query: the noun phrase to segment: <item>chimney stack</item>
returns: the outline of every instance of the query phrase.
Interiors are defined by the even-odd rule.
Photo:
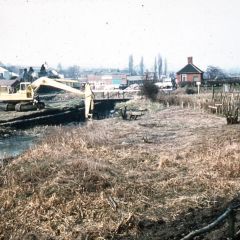
[[[188,57],[188,64],[193,64],[193,58],[192,57]]]

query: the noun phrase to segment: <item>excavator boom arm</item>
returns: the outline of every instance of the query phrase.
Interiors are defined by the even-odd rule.
[[[82,96],[83,98],[85,95],[85,93],[77,89],[71,87],[63,83],[61,83],[53,79],[48,78],[44,77],[41,77],[43,78],[40,78],[31,83],[31,87],[32,87],[34,92],[35,92],[40,88],[38,87],[45,86],[49,86],[54,87],[58,89],[64,90],[69,92],[78,94]]]
[[[34,93],[38,90],[40,86],[49,86],[64,90],[66,91],[80,95],[81,97],[85,99],[85,118],[91,118],[92,116],[91,112],[93,111],[94,103],[93,104],[94,95],[89,84],[86,84],[85,86],[85,90],[84,92],[77,89],[71,87],[63,83],[61,83],[53,79],[45,78],[47,77],[42,77],[31,83],[31,85],[30,85]]]

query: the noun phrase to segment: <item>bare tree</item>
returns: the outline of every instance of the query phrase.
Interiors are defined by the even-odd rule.
[[[140,75],[144,76],[143,75],[144,73],[144,62],[143,57],[141,57],[140,66]]]
[[[28,73],[27,72],[28,77],[27,75],[28,79],[28,81],[31,82],[35,81],[34,80],[34,71],[32,67],[30,67]]]
[[[133,55],[130,55],[129,58],[129,74],[132,75],[133,75]]]
[[[157,79],[157,59],[155,56],[154,65],[154,81],[158,80]]]
[[[74,66],[70,66],[67,70],[68,76],[75,79],[79,79],[77,78],[80,77],[80,67],[76,65],[72,65]]]
[[[210,79],[221,79],[227,77],[227,75],[221,68],[214,66],[208,66],[206,72],[204,73],[205,77],[205,78]]]
[[[164,62],[164,75],[167,76],[167,59],[165,57]]]
[[[162,58],[160,54],[158,54],[158,72],[159,80],[161,78],[162,72]]]
[[[63,69],[61,63],[58,63],[57,67],[57,71],[60,73],[62,73]]]
[[[39,77],[47,76],[47,71],[44,63],[43,65],[42,63],[41,68],[38,74]],[[26,73],[25,69],[24,68],[24,72],[23,79],[26,78],[24,77]]]

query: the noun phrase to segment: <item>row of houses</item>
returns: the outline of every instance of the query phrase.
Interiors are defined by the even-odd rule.
[[[144,80],[144,76],[129,76],[126,74],[98,74],[100,75],[93,74],[89,74],[84,77],[82,77],[79,79],[81,83],[83,83],[87,82],[93,85],[95,89],[99,89],[99,90],[107,87],[108,88],[118,88],[122,86],[124,86],[131,85],[136,83],[138,84],[142,84]]]
[[[129,76],[126,74],[101,74],[97,75],[93,74],[89,74],[85,77],[80,79],[83,82],[88,82],[92,84],[96,89],[100,89],[104,86],[110,86],[114,87],[115,85],[116,89],[119,85],[128,85],[128,86],[132,84],[143,84],[144,80],[148,79],[149,80],[153,80],[154,78],[154,73],[150,72],[149,73],[145,73],[145,75],[143,76],[135,75],[137,76]],[[187,65],[186,65],[176,73],[176,82],[178,86],[182,83],[180,82],[201,82],[203,79],[203,74],[204,72],[195,65],[193,63],[193,57],[188,57],[187,60]],[[162,82],[166,81],[170,81],[169,80],[166,76],[161,79]]]
[[[154,73],[149,72],[142,76],[137,75],[135,76],[130,76],[124,73],[102,74],[88,74],[85,76],[80,78],[79,81],[80,85],[82,83],[88,82],[93,85],[97,89],[102,89],[106,87],[111,88],[118,88],[122,85],[128,86],[134,84],[143,84],[144,80],[148,79],[149,80],[154,80]],[[196,65],[193,64],[193,58],[188,56],[187,61],[187,65],[185,66],[176,73],[176,82],[179,86],[183,82],[201,82],[203,78],[203,71],[199,69]],[[18,77],[18,75],[14,73],[10,72],[6,69],[0,66],[0,79],[4,80],[8,80],[14,77]],[[32,74],[40,73],[43,67],[46,73],[46,76],[61,76],[57,72],[50,69],[43,64],[41,68],[37,69],[35,68]],[[24,70],[27,71],[22,69],[20,76],[24,75]]]

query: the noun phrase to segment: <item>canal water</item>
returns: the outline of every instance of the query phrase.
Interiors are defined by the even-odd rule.
[[[20,135],[8,136],[0,137],[0,160],[9,157],[13,157],[18,155],[22,153],[28,149],[35,145],[36,142],[38,137],[33,135],[25,134],[18,134]]]
[[[31,148],[34,147],[41,142],[41,140],[45,138],[49,134],[55,131],[55,126],[36,126],[36,127],[25,130],[12,130],[12,132],[11,133],[8,129],[8,133],[2,134],[0,134],[0,161],[5,158],[14,157],[19,155]],[[77,122],[79,123],[71,123],[63,125],[61,126],[65,127],[70,126],[68,127],[82,126],[82,123]]]
[[[46,129],[37,126],[33,128],[34,129],[24,131],[20,130],[14,132],[14,135],[10,134],[0,135],[0,160],[5,158],[12,157],[19,155],[25,151],[29,149],[35,145],[39,140],[43,136]],[[112,111],[109,111],[113,109],[114,109],[114,105],[112,102],[108,107],[104,106],[101,104],[96,105],[95,109],[96,113],[96,118],[99,119],[105,118],[107,117],[111,117]],[[73,126],[76,124],[82,124],[82,122],[76,122],[71,119],[68,119],[68,123],[66,124],[65,122],[64,126]]]

